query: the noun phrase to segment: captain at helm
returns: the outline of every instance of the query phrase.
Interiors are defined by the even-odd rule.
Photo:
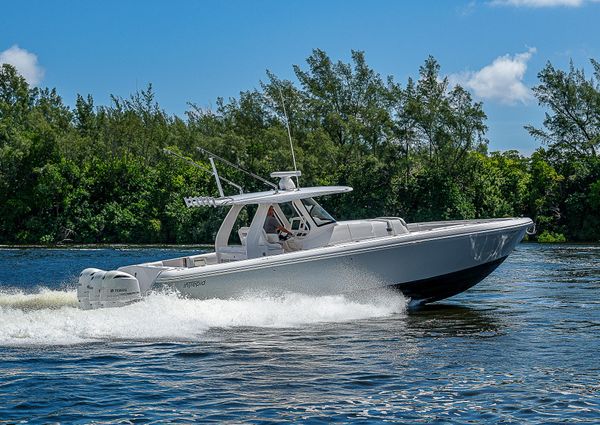
[[[275,215],[274,207],[270,206],[268,210],[266,219],[263,227],[269,239],[272,239],[272,236],[274,236],[280,240],[285,240],[294,235],[292,232],[284,227],[279,220]]]

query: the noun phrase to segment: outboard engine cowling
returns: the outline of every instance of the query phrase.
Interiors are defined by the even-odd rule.
[[[99,297],[99,303],[101,308],[119,307],[127,305],[137,301],[141,300],[141,295],[139,283],[137,278],[123,271],[114,270],[108,272],[104,275]]]
[[[89,295],[91,287],[91,280],[95,273],[104,271],[96,268],[87,268],[81,272],[77,288],[77,297],[80,308],[86,310],[91,309],[90,299]]]
[[[89,295],[88,293],[89,298],[90,308],[95,309],[100,307],[100,293],[103,282],[103,279],[107,272],[103,270],[99,270],[93,274],[90,280],[89,289]]]

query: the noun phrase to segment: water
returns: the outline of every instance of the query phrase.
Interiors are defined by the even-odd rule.
[[[257,294],[234,300],[185,300],[168,293],[155,294],[142,302],[120,309],[77,311],[74,284],[81,268],[95,266],[107,269],[123,264],[189,254],[190,250],[144,249],[110,250],[0,250],[0,423],[61,423],[270,422],[440,422],[533,423],[576,422],[599,423],[600,417],[600,246],[544,246],[523,243],[493,275],[466,293],[425,309],[407,309],[406,300],[398,295],[369,299]]]

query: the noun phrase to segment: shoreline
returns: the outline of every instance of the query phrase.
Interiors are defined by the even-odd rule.
[[[105,249],[112,249],[116,250],[123,249],[157,249],[161,248],[168,249],[210,249],[214,248],[214,244],[57,244],[53,245],[33,244],[16,245],[6,244],[0,244],[0,250],[17,249]],[[576,241],[554,242],[543,242],[522,240],[520,243],[524,244],[553,245],[600,245],[599,241]]]
[[[6,244],[0,244],[0,250],[5,249],[113,249],[117,250],[122,249],[142,249],[147,248],[182,249],[187,249],[200,248],[198,249],[214,248],[214,244],[57,244],[53,245],[33,244],[16,245]]]

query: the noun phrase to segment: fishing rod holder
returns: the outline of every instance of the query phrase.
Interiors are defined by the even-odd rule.
[[[216,207],[224,204],[224,200],[225,201],[229,200],[226,198],[221,198],[207,197],[200,196],[198,197],[184,197],[185,204],[188,208],[197,207],[206,207],[204,206],[212,207]]]

